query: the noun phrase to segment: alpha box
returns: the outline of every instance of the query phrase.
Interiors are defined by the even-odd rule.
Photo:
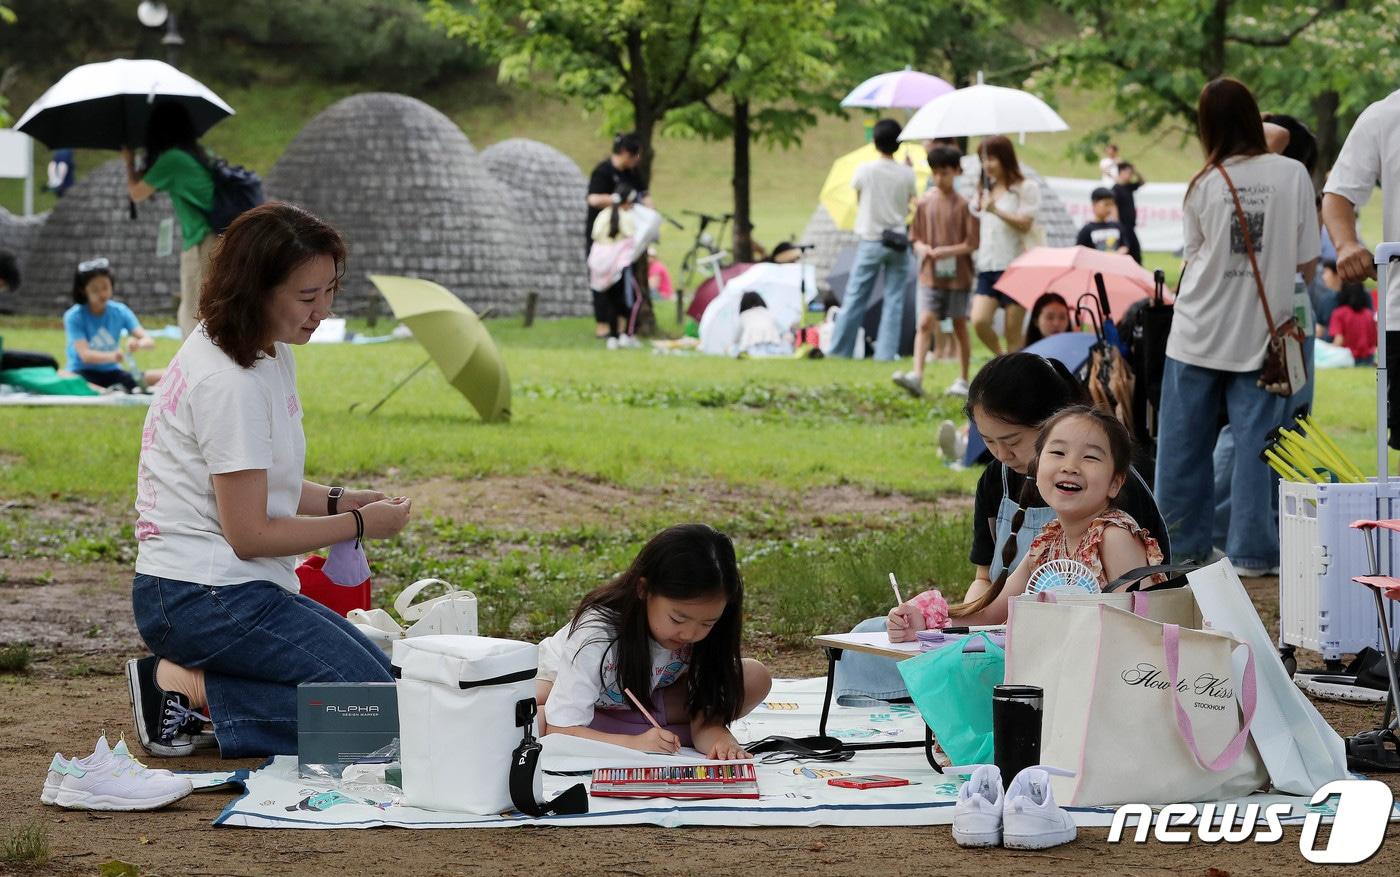
[[[399,735],[397,685],[390,683],[306,683],[298,685],[298,762],[300,774],[305,777],[339,776],[346,765],[379,759],[373,755],[391,745]]]

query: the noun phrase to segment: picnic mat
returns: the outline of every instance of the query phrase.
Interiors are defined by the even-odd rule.
[[[0,406],[38,407],[42,406],[53,407],[57,406],[70,407],[149,407],[154,396],[143,394],[109,393],[91,396],[45,395],[20,392],[0,392]]]
[[[519,825],[580,826],[600,825],[715,826],[905,826],[950,824],[962,777],[944,777],[927,765],[922,747],[861,752],[846,762],[758,762],[760,800],[617,799],[589,797],[590,813],[532,819],[515,812],[486,816],[428,810],[405,805],[398,787],[376,784],[342,783],[298,778],[295,756],[278,756],[246,777],[245,794],[230,804],[216,820],[215,825],[262,828],[495,828]],[[816,733],[821,711],[825,679],[777,680],[767,701],[731,727],[738,740],[750,742],[772,735],[799,737]],[[924,724],[912,705],[889,705],[879,710],[832,706],[828,733],[850,742],[900,740],[923,743]],[[665,758],[637,753],[593,762],[588,747],[576,745],[578,738],[551,735],[543,738],[544,790],[547,799],[588,777],[576,772],[590,768],[676,763]],[[911,786],[861,790],[829,786],[827,779],[874,773],[909,778]],[[1309,808],[1305,799],[1257,794],[1246,801],[1262,805],[1279,801],[1293,804],[1293,814],[1284,824],[1299,824]],[[1109,826],[1114,808],[1071,808],[1080,826]],[[1330,803],[1315,808],[1330,816]],[[602,744],[607,752],[631,753]]]

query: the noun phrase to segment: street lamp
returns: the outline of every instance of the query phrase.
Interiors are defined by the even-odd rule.
[[[138,5],[137,16],[143,26],[153,29],[165,28],[165,32],[161,39],[161,44],[166,47],[166,61],[172,66],[176,66],[179,50],[184,44],[184,39],[178,32],[175,16],[164,3],[153,0],[144,0]]]

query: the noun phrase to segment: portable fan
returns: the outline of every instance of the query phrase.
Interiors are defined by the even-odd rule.
[[[1025,593],[1032,594],[1060,590],[1075,590],[1090,593],[1098,593],[1100,589],[1095,574],[1085,565],[1073,559],[1056,559],[1048,562],[1037,568],[1031,576]]]

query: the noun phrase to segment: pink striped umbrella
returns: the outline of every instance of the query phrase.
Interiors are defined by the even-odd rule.
[[[904,70],[880,74],[864,81],[850,92],[841,102],[841,107],[854,108],[892,108],[917,109],[935,98],[954,91],[956,87],[941,78],[907,68]]]

